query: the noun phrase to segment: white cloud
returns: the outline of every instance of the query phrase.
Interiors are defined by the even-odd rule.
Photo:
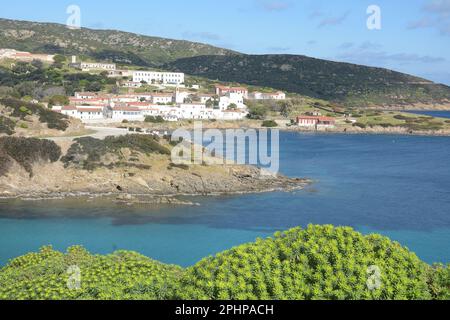
[[[450,36],[450,0],[429,0],[422,8],[423,15],[419,20],[411,21],[408,25],[408,29],[430,28],[434,28],[438,30],[440,34],[446,36]]]
[[[346,11],[346,12],[338,16],[335,16],[327,17],[321,20],[318,27],[320,28],[322,27],[329,26],[333,26],[341,24],[346,20],[350,13],[350,11]]]

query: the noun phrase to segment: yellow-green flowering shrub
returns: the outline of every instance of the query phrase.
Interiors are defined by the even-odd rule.
[[[92,255],[80,247],[71,247],[65,254],[44,246],[39,253],[31,253],[13,260],[5,267],[0,270],[0,299],[99,299],[103,300],[124,299],[162,299],[231,299],[235,300],[252,299],[298,300],[309,299],[450,299],[450,268],[440,265],[432,267],[423,262],[414,254],[399,244],[379,235],[364,236],[350,228],[327,226],[310,226],[306,229],[296,228],[265,240],[259,239],[254,243],[242,245],[210,258],[206,258],[192,267],[185,269],[177,266],[165,265],[133,252],[121,251],[106,256]],[[79,269],[79,283],[73,281],[73,266]]]
[[[173,296],[173,285],[183,271],[180,267],[165,265],[133,252],[120,251],[108,256],[93,256],[81,247],[71,247],[66,254],[55,251],[50,247],[45,247],[38,253],[32,253],[13,260],[4,268],[0,272],[0,299],[50,299],[54,300],[79,299],[147,299],[152,300],[169,298]],[[68,285],[69,278],[74,275],[67,272],[72,265],[80,269],[80,284],[79,289]]]
[[[306,299],[427,299],[431,298],[427,283],[427,279],[430,267],[418,259],[416,255],[387,238],[377,235],[364,236],[350,228],[335,228],[331,226],[309,226],[305,231],[299,228],[283,233],[277,233],[273,239],[259,240],[255,243],[241,246],[202,261],[195,266],[187,270],[181,284],[180,297],[188,299],[287,299],[291,300]],[[374,281],[375,274],[369,271],[373,265],[380,271],[378,287]],[[368,282],[372,284],[369,290]]]

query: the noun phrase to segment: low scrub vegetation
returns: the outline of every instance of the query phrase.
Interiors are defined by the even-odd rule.
[[[128,164],[128,160],[121,153],[121,149],[128,149],[135,153],[137,152],[148,155],[153,153],[154,154],[170,155],[170,150],[162,145],[157,137],[148,135],[136,135],[130,134],[125,136],[115,137],[108,137],[103,140],[101,140],[90,137],[76,139],[74,144],[70,148],[67,153],[62,159],[66,167],[73,165],[79,166],[86,170],[92,170],[96,168],[105,166],[102,162],[102,157],[108,154],[112,154],[118,156],[122,162],[115,163],[115,166]]]
[[[271,120],[267,120],[263,122],[262,127],[271,128],[278,127],[278,123],[275,121]]]
[[[3,116],[0,116],[0,134],[12,135],[16,132],[14,131],[16,123],[12,120],[7,117]]]
[[[67,116],[54,112],[47,108],[39,104],[30,103],[20,100],[10,98],[0,99],[0,104],[4,105],[12,110],[10,116],[24,120],[28,116],[34,115],[38,116],[41,123],[46,123],[49,129],[54,129],[62,131],[66,131],[69,125],[69,120]]]
[[[153,117],[155,116],[148,116],[145,118],[145,122],[150,123],[163,123],[166,121],[162,118],[164,117],[159,116]]]
[[[52,141],[33,138],[3,137],[0,140],[0,175],[5,175],[8,171],[14,160],[28,172],[32,178],[33,174],[33,164],[34,164],[40,161],[51,162],[57,162],[61,156],[61,149],[57,144]]]
[[[365,236],[349,228],[328,226],[309,226],[306,230],[298,228],[282,233],[277,233],[275,237],[240,246],[206,259],[187,269],[159,263],[136,253],[121,251],[105,256],[92,255],[80,247],[72,247],[64,254],[46,246],[38,253],[33,253],[14,259],[0,271],[0,299],[108,299],[133,299],[166,300],[170,299],[233,300],[289,299],[294,300],[325,299],[365,299],[369,300],[390,299],[448,299],[450,295],[450,267],[439,265],[432,267],[419,260],[415,254],[384,237],[377,235]],[[368,272],[378,267],[379,274]],[[73,275],[79,271],[79,283]]]

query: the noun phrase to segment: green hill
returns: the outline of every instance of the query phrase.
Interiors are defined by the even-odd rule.
[[[83,55],[97,59],[106,59],[121,63],[145,66],[156,66],[181,58],[202,55],[217,55],[234,54],[229,50],[218,48],[205,44],[146,36],[125,32],[109,30],[95,30],[84,28],[77,30],[72,30],[61,24],[49,23],[39,23],[4,19],[0,19],[0,48],[11,48],[24,51],[73,55],[71,54]]]
[[[310,226],[305,230],[297,228],[284,233],[277,233],[275,237],[240,246],[206,259],[187,269],[159,263],[136,253],[120,251],[108,256],[93,256],[80,247],[73,247],[65,254],[46,247],[38,253],[33,253],[14,259],[0,271],[0,299],[49,299],[53,300],[68,299],[132,299],[243,300],[247,299],[256,300],[308,300],[313,299],[381,300],[450,299],[450,268],[442,266],[432,267],[419,260],[415,254],[384,237],[377,235],[364,236],[348,228],[328,226]]]
[[[345,103],[352,106],[365,107],[370,104],[381,106],[421,103],[448,103],[450,99],[450,87],[409,75],[385,69],[317,59],[298,55],[250,55],[216,56],[210,55],[179,59],[166,65],[167,69],[182,71],[189,74],[223,81],[238,82],[258,86],[265,86],[326,100]]]
[[[409,75],[385,69],[317,59],[299,55],[248,55],[200,43],[152,37],[112,30],[94,30],[83,28],[79,30],[72,30],[61,24],[31,22],[0,19],[0,47],[36,52],[65,54],[66,56],[74,54],[97,60],[108,60],[123,64],[146,67],[156,67],[169,70],[181,71],[194,76],[199,76],[215,80],[235,82],[263,87],[269,87],[324,100],[343,103],[353,107],[382,106],[409,106],[413,104],[426,104],[433,108],[432,104],[450,104],[450,87]]]

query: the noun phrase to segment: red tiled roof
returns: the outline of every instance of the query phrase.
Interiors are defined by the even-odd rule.
[[[151,103],[147,102],[127,102],[129,103],[125,103],[129,106],[148,106],[152,105]]]
[[[174,94],[164,93],[156,93],[151,95],[154,97],[172,97],[173,95]]]
[[[215,87],[222,90],[233,90],[248,91],[248,89],[244,87],[229,87],[220,85],[216,85]]]
[[[101,108],[77,108],[78,112],[103,112],[103,109]]]
[[[76,95],[89,96],[97,96],[97,94],[92,92],[78,92],[80,93],[76,93]]]
[[[76,107],[72,106],[64,106],[60,109],[63,111],[76,111],[77,109]]]
[[[134,107],[115,107],[114,109],[113,107],[113,111],[123,111],[136,112],[140,112],[141,110],[140,108]]]
[[[335,121],[336,119],[331,117],[317,116],[298,116],[297,119],[310,120],[314,120],[323,121]]]

